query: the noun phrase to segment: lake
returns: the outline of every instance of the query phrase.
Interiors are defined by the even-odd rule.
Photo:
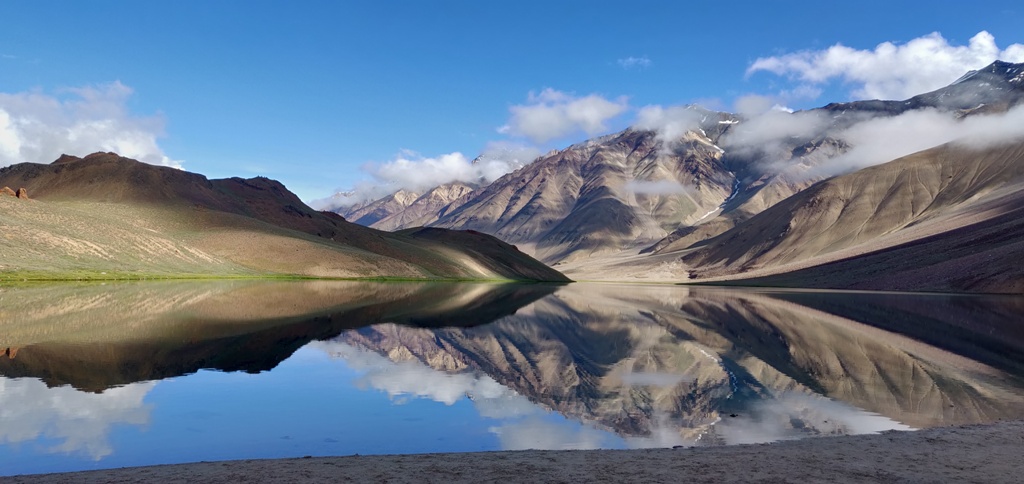
[[[315,281],[166,282],[55,284],[0,288],[0,475],[232,459],[364,454],[722,445],[1024,419],[1024,297],[815,291],[609,284],[545,285]]]

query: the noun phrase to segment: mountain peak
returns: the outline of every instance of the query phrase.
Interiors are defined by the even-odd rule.
[[[66,154],[62,154],[59,158],[51,163],[52,164],[56,165],[72,163],[76,162],[81,160],[81,158],[76,156]]]
[[[993,77],[1000,79],[1015,85],[1020,85],[1024,80],[1024,63],[1013,63],[997,60],[982,69],[969,71],[951,84],[956,85],[975,79],[981,76],[987,79]]]

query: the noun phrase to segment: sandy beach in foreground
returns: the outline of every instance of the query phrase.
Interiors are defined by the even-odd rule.
[[[871,435],[818,438],[754,445],[673,449],[565,451],[518,451],[475,453],[337,457],[213,462],[0,478],[3,482],[24,483],[60,482],[81,483],[172,482],[230,483],[235,482],[580,482],[940,482],[1020,482],[1024,476],[1024,421],[977,426],[939,428],[910,432],[889,432]]]

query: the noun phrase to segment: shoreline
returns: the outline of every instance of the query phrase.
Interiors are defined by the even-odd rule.
[[[4,482],[20,483],[179,482],[335,482],[347,480],[385,482],[677,482],[694,479],[704,482],[907,482],[969,481],[998,482],[1018,482],[1024,467],[1024,420],[958,427],[943,427],[914,431],[889,431],[878,434],[812,438],[763,444],[675,449],[514,451],[470,453],[354,456],[204,462],[64,473],[0,477]]]

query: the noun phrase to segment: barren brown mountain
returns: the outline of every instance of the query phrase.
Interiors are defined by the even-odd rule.
[[[5,245],[0,271],[34,276],[115,273],[159,275],[192,274],[276,274],[337,277],[478,278],[566,280],[563,276],[506,244],[486,235],[457,232],[446,235],[444,244],[417,234],[390,234],[347,222],[339,215],[312,210],[278,182],[264,178],[210,180],[203,176],[171,168],[152,166],[109,153],[97,153],[81,159],[65,155],[51,165],[24,163],[0,169],[0,185],[25,186],[37,202],[8,207],[17,200],[0,201]]]
[[[824,181],[772,207],[681,257],[695,279],[741,274],[744,278],[803,270],[792,274],[761,279],[757,282],[813,287],[939,290],[966,290],[982,292],[1024,292],[1024,267],[1016,262],[1024,252],[1024,227],[1020,217],[1024,195],[1024,140],[981,149],[954,144],[944,145],[884,164]]]
[[[444,217],[447,213],[461,205],[461,201],[468,200],[475,188],[467,184],[456,182],[452,182],[430,189],[406,206],[369,225],[380,230],[390,231],[425,226],[436,221],[439,217]]]
[[[658,240],[682,223],[694,223],[714,212],[732,192],[735,177],[721,163],[722,150],[715,145],[716,137],[728,126],[713,120],[703,132],[692,131],[669,144],[661,142],[655,132],[631,130],[577,145],[541,158],[473,193],[471,198],[430,224],[439,227],[458,227],[493,234],[506,241],[524,246],[524,250],[549,263],[569,261],[601,253],[613,253],[631,249],[637,250]]]

